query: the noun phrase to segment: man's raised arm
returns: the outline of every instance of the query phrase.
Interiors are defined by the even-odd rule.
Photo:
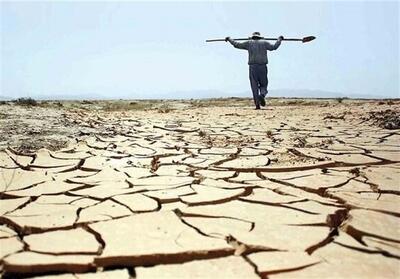
[[[267,50],[271,50],[270,51],[278,49],[281,44],[281,43],[284,38],[283,36],[280,36],[277,41],[276,41],[274,45],[273,45],[268,42],[266,42]]]
[[[248,50],[248,45],[249,45],[248,41],[240,42],[238,42],[234,40],[229,37],[227,37],[226,36],[225,41],[229,41],[235,48],[241,49]]]

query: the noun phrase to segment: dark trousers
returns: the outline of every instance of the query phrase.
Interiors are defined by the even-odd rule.
[[[256,108],[260,108],[259,100],[259,96],[265,97],[267,93],[268,79],[267,77],[268,71],[266,64],[253,64],[249,65],[249,77],[254,101]]]

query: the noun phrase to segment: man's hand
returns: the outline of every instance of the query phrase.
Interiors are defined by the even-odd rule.
[[[283,36],[279,36],[278,40],[279,39],[281,41],[285,38]]]
[[[229,36],[225,38],[225,42],[229,41],[230,37]]]

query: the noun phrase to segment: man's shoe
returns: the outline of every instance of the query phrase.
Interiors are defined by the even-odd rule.
[[[260,110],[260,107],[256,107],[255,110]]]
[[[266,105],[265,98],[261,95],[259,95],[259,102],[262,107],[264,107]]]

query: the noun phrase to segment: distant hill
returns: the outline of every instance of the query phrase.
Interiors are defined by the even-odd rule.
[[[0,100],[4,101],[8,100],[12,100],[13,98],[6,96],[1,96],[0,94]]]
[[[277,90],[270,90],[268,96],[269,97],[299,98],[342,98],[365,99],[377,99],[394,98],[389,96],[384,96],[361,94],[347,94],[336,92],[331,91],[313,90],[302,90],[282,89]],[[173,92],[168,94],[164,94],[162,98],[169,99],[173,99],[208,98],[231,97],[246,97],[251,98],[252,94],[251,94],[250,90],[245,92],[236,93],[232,93],[220,91],[212,90],[200,90],[196,91],[185,91]]]
[[[54,95],[43,95],[31,96],[34,98],[38,100],[98,100],[107,99],[111,99],[113,98],[108,98],[104,96],[97,94],[58,94]]]
[[[250,91],[236,93],[213,90],[191,90],[189,91],[158,92],[153,95],[134,93],[124,93],[104,95],[93,93],[71,94],[38,95],[12,97],[4,96],[0,96],[0,100],[10,100],[22,97],[31,97],[37,100],[100,100],[123,99],[127,100],[140,99],[198,99],[217,98],[238,97],[251,98],[252,95]],[[365,99],[379,99],[396,98],[389,96],[382,96],[362,94],[346,94],[332,91],[314,90],[307,90],[280,89],[276,90],[270,90],[268,96],[269,97],[298,98],[342,98]]]
[[[295,97],[304,98],[343,98],[348,97],[346,98],[361,99],[375,99],[394,98],[389,96],[383,96],[363,94],[347,94],[336,92],[331,91],[313,90],[290,90],[281,89],[277,90],[270,90],[269,95],[271,97],[276,97],[297,98]]]

